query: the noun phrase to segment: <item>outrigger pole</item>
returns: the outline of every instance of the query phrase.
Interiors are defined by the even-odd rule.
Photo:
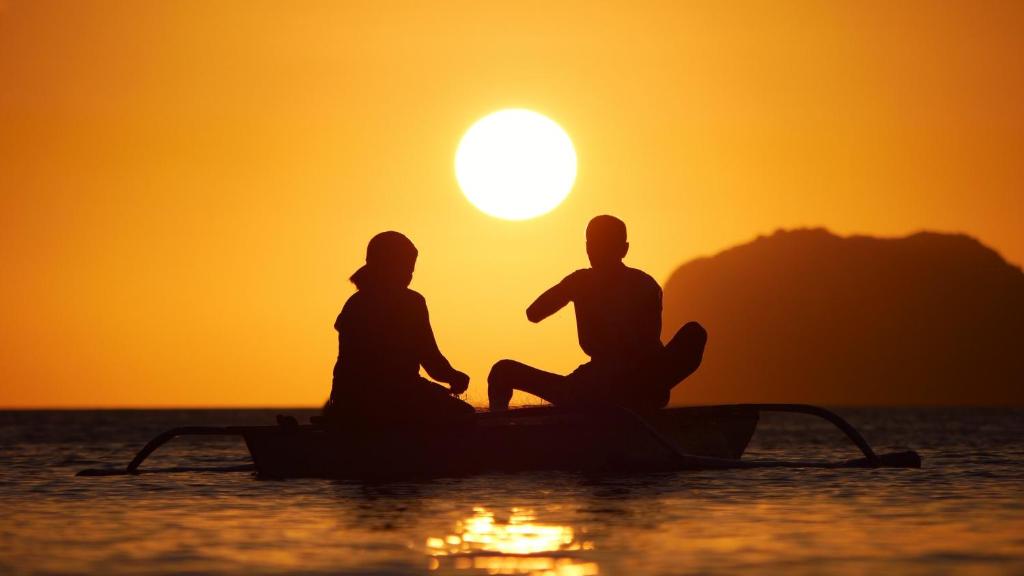
[[[833,424],[847,436],[863,453],[864,458],[837,462],[792,461],[778,460],[746,460],[700,456],[686,453],[673,441],[660,432],[642,416],[628,409],[620,408],[622,412],[638,423],[653,437],[678,459],[682,468],[691,470],[708,469],[737,469],[777,467],[805,468],[809,467],[828,468],[880,468],[884,467],[921,468],[921,458],[915,450],[878,455],[855,428],[835,413],[820,407],[804,404],[732,404],[715,407],[771,412],[796,413],[817,416]],[[245,436],[250,430],[265,429],[266,427],[231,426],[227,427],[187,426],[170,429],[154,437],[135,456],[125,469],[87,469],[77,472],[77,476],[103,476],[141,473],[139,467],[145,459],[161,446],[175,437],[189,435],[212,436]],[[246,471],[254,469],[251,465],[212,469],[219,471]],[[279,419],[280,425],[286,429],[296,427],[294,419]]]
[[[244,436],[247,427],[221,427],[199,426],[186,426],[173,428],[161,433],[149,441],[135,456],[125,469],[85,469],[78,472],[75,476],[101,476],[141,474],[138,469],[142,462],[158,448],[172,439],[179,436],[193,435],[206,436]],[[250,471],[254,469],[252,465],[207,469],[213,471]],[[184,471],[192,469],[172,469],[171,471]]]
[[[662,434],[640,415],[628,409],[622,409],[634,418],[665,447],[677,457],[685,469],[735,469],[777,467],[805,468],[809,467],[828,468],[854,468],[858,467],[879,468],[885,467],[908,468],[921,468],[921,457],[915,450],[878,455],[856,429],[844,419],[833,412],[817,406],[805,404],[786,404],[762,403],[760,404],[739,404],[719,405],[715,407],[772,412],[795,413],[817,416],[830,422],[842,431],[863,453],[864,458],[835,462],[793,461],[781,460],[748,460],[710,457],[687,454],[671,439]]]

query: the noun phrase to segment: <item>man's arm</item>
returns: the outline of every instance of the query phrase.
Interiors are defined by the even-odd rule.
[[[418,347],[420,351],[420,360],[421,364],[431,378],[449,384],[453,393],[458,394],[465,392],[469,383],[469,376],[455,369],[440,351],[431,327],[429,319],[429,313],[423,300],[418,313],[420,326]]]
[[[448,382],[452,377],[455,371],[449,362],[440,351],[431,327],[427,310],[425,304],[418,312],[419,327],[417,347],[419,351],[421,364],[429,376],[443,382]]]
[[[571,281],[572,275],[570,275],[554,286],[550,288],[538,297],[527,309],[527,318],[534,323],[538,323],[558,311],[569,303],[572,297]]]

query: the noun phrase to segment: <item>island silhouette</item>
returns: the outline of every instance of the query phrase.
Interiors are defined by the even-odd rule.
[[[714,255],[685,263],[672,274],[664,289],[664,326],[671,327],[694,318],[708,328],[709,338],[702,368],[672,392],[672,404],[705,404],[747,402],[801,402],[832,405],[1024,405],[1024,273],[977,240],[962,234],[923,232],[900,238],[840,237],[824,229],[782,230]]]

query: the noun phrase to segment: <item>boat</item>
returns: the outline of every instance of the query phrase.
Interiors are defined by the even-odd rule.
[[[257,477],[267,479],[309,478],[360,479],[428,478],[491,473],[561,470],[595,473],[626,473],[769,467],[921,467],[920,455],[912,451],[878,455],[849,423],[831,411],[804,404],[736,404],[728,405],[668,408],[641,414],[618,406],[583,410],[548,407],[530,407],[491,412],[479,412],[466,420],[430,425],[419,424],[374,426],[361,422],[328,422],[316,417],[311,424],[300,424],[293,418],[279,415],[277,426],[181,427],[166,431],[151,440],[123,470],[82,470],[79,475],[139,474],[144,460],[165,442],[183,435],[237,435],[245,439]],[[767,411],[802,413],[824,418],[838,427],[862,451],[859,458],[829,462],[743,460],[743,455],[756,429],[761,413]]]
[[[289,431],[268,427],[246,430],[242,433],[259,475],[267,477],[449,476],[494,472],[568,470],[595,472],[608,471],[652,471],[673,469],[674,463],[670,451],[637,420],[615,411],[600,410],[583,411],[540,407],[481,413],[464,425],[441,430],[392,429],[371,431],[373,440],[356,436],[363,430],[340,430],[314,426],[294,427]],[[758,413],[747,410],[675,408],[654,413],[644,421],[692,455],[740,459],[756,428]]]

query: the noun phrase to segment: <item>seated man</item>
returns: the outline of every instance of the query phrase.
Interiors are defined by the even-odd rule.
[[[373,236],[367,248],[366,264],[350,277],[357,290],[346,302],[335,323],[338,333],[339,351],[333,374],[332,392],[324,410],[325,416],[334,421],[364,421],[370,423],[450,421],[474,414],[474,407],[452,396],[466,392],[470,377],[454,368],[440,351],[432,330],[424,297],[409,288],[419,251],[407,237],[397,232],[389,231]],[[418,375],[421,367],[434,379],[449,384],[450,390]]]
[[[575,308],[579,345],[592,360],[566,376],[546,372],[512,360],[501,360],[493,366],[488,379],[491,410],[506,409],[514,389],[531,393],[558,406],[582,406],[598,404],[612,404],[642,410],[657,409],[667,405],[671,388],[697,369],[701,361],[707,336],[703,328],[695,322],[686,323],[665,347],[660,341],[662,298],[661,288],[654,279],[642,271],[625,266],[622,260],[629,249],[625,224],[615,217],[605,215],[592,218],[586,229],[586,249],[592,267],[576,271],[542,294],[527,310],[527,318],[536,324],[572,302]]]

